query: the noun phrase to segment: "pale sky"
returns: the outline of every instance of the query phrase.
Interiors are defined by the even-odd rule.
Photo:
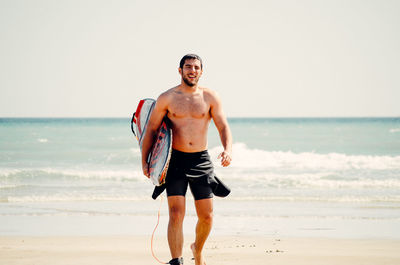
[[[260,0],[232,1],[204,0],[200,1],[126,0],[101,1],[97,0],[62,1],[0,0],[0,117],[129,117],[135,109],[139,99],[147,97],[155,98],[162,92],[180,83],[177,64],[185,53],[198,53],[204,60],[204,72],[200,84],[219,92],[227,117],[297,117],[400,116],[400,1],[359,0],[331,1],[264,1]]]

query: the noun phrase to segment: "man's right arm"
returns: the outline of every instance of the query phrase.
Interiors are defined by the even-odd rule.
[[[142,166],[143,174],[149,178],[150,177],[148,169],[148,165],[147,160],[149,153],[152,147],[158,130],[161,124],[164,117],[167,113],[168,105],[167,100],[167,96],[164,92],[164,94],[160,95],[156,102],[155,106],[148,122],[142,145]]]

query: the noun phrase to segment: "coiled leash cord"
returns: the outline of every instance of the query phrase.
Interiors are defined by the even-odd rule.
[[[151,240],[151,252],[154,259],[161,264],[180,265],[184,264],[183,263],[183,257],[179,258],[172,259],[172,260],[168,262],[164,262],[158,259],[154,251],[154,244],[153,246],[154,240],[154,236],[159,224],[160,219],[161,207],[163,202],[164,196],[161,196],[160,204],[157,216],[157,222],[155,227],[152,233]]]
[[[157,216],[157,222],[152,234],[151,239],[151,251],[152,255],[159,263],[164,264],[171,264],[169,263],[160,261],[157,257],[154,252],[153,244],[154,240],[154,235],[159,224],[160,218],[160,213],[163,200],[164,196],[161,196],[160,204]]]

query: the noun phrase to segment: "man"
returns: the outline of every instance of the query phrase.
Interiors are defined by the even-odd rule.
[[[203,247],[212,227],[213,213],[213,190],[209,182],[210,177],[214,177],[213,166],[207,151],[207,131],[212,118],[219,133],[224,150],[218,157],[221,161],[221,165],[225,167],[231,163],[232,139],[230,129],[222,109],[220,100],[216,93],[209,89],[197,85],[203,71],[202,59],[197,55],[189,54],[180,59],[179,72],[181,76],[181,84],[166,91],[159,96],[149,121],[142,147],[142,166],[144,175],[149,177],[148,166],[146,161],[157,131],[166,114],[171,122],[173,139],[171,160],[166,178],[166,188],[168,199],[169,212],[168,241],[172,258],[170,264],[176,265],[183,264],[182,252],[183,246],[183,221],[185,214],[185,194],[189,185],[195,200],[195,206],[198,218],[195,241],[191,246],[196,265],[206,265],[202,253]]]

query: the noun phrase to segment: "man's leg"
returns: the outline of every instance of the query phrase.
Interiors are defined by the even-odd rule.
[[[169,213],[168,236],[168,241],[172,258],[173,259],[182,257],[183,241],[184,241],[183,236],[183,222],[185,214],[185,196],[168,196]]]
[[[202,253],[203,247],[208,236],[211,230],[213,218],[213,201],[212,197],[207,199],[195,200],[195,205],[198,218],[198,222],[196,228],[196,237],[195,241],[191,246],[195,260],[195,265],[205,265],[204,259]]]

